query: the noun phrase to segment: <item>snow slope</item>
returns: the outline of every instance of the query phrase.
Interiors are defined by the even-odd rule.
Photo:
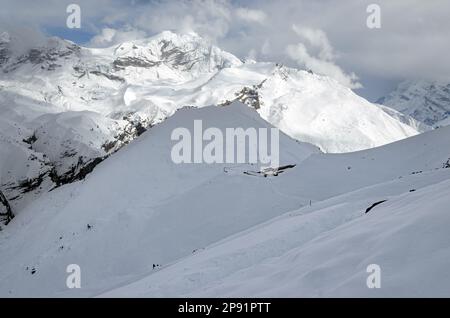
[[[420,121],[430,126],[441,126],[448,125],[448,119],[450,115],[450,84],[442,81],[427,81],[423,80],[417,81],[408,80],[400,83],[396,90],[392,92],[387,96],[379,100],[380,103],[395,109]]]
[[[304,204],[305,200],[300,196],[285,196],[283,188],[275,187],[271,179],[245,175],[242,171],[259,171],[258,166],[223,164],[212,165],[196,164],[175,165],[171,159],[171,134],[174,128],[183,127],[193,129],[193,119],[204,119],[204,127],[244,127],[271,127],[254,112],[242,104],[218,108],[209,107],[198,110],[186,109],[182,110],[103,163],[83,182],[64,186],[45,195],[23,210],[0,234],[1,269],[0,274],[0,294],[35,296],[40,295],[52,295],[65,290],[65,267],[72,262],[88,268],[86,282],[90,282],[82,294],[89,294],[102,288],[102,284],[109,284],[145,273],[152,269],[152,264],[165,264],[221,239]],[[299,163],[312,153],[317,153],[318,149],[308,144],[299,143],[282,134],[280,142],[282,165]],[[38,271],[34,275],[29,272],[34,268]],[[224,168],[231,169],[231,173],[225,172]],[[34,239],[38,234],[39,240]]]
[[[103,297],[406,297],[448,297],[450,280],[450,239],[448,232],[450,217],[448,212],[450,185],[447,172],[447,180],[422,188],[416,192],[389,197],[389,201],[364,215],[365,205],[348,196],[337,198],[329,206],[312,209],[300,209],[214,245],[196,255],[188,257],[143,279],[101,295]],[[381,269],[381,289],[369,289],[365,283],[368,277],[367,266],[377,264]],[[385,185],[384,190],[388,190],[390,185]],[[375,192],[380,189],[370,189]]]
[[[80,179],[99,162],[133,140],[147,129],[162,122],[184,106],[200,107],[227,104],[237,99],[252,107],[266,120],[294,138],[314,144],[326,152],[345,152],[375,147],[414,135],[421,131],[414,123],[389,114],[329,78],[271,63],[243,62],[231,54],[223,51],[195,34],[178,35],[170,32],[164,32],[151,38],[127,42],[108,48],[85,48],[58,38],[49,38],[47,42],[22,54],[16,54],[10,47],[11,41],[21,41],[2,33],[0,41],[0,137],[11,147],[21,150],[0,153],[0,188],[10,200],[15,210],[19,211],[33,198],[55,186]],[[18,172],[9,166],[2,166],[7,162],[16,162],[18,166],[31,167]]]
[[[226,107],[186,108],[144,134],[134,142],[99,165],[84,181],[64,186],[42,196],[16,216],[0,234],[0,296],[173,296],[187,295],[226,296],[234,295],[257,296],[333,295],[335,289],[346,295],[358,292],[353,288],[338,290],[342,282],[360,274],[370,251],[380,252],[381,258],[372,257],[384,266],[399,264],[411,244],[420,244],[420,252],[411,256],[413,271],[422,273],[424,266],[417,258],[424,253],[442,252],[443,267],[436,267],[422,280],[433,283],[448,271],[447,235],[442,232],[449,220],[441,210],[446,202],[450,169],[443,169],[449,157],[450,141],[449,128],[443,128],[379,148],[347,154],[323,154],[311,145],[297,142],[282,133],[280,143],[281,164],[294,164],[298,166],[276,177],[263,178],[244,174],[245,171],[258,171],[258,167],[250,165],[206,164],[189,164],[175,165],[170,158],[171,144],[170,135],[175,127],[193,128],[193,120],[202,119],[206,127],[271,127],[250,108],[237,103]],[[82,289],[70,290],[65,286],[68,264],[80,264],[82,271]],[[322,280],[323,259],[329,249],[340,255],[326,260],[337,266],[332,279]],[[407,224],[424,226],[428,237],[423,241],[410,230],[404,234],[399,229]],[[389,199],[387,204],[364,216],[365,208],[382,199]],[[391,249],[382,249],[385,239],[408,234],[407,238],[390,245]],[[408,200],[419,208],[410,217],[401,200]],[[422,217],[425,210],[434,207],[438,209],[428,221]],[[363,249],[364,239],[375,245],[372,249]],[[353,254],[352,235],[360,242]],[[432,294],[431,287],[423,289],[423,293]],[[445,293],[439,284],[436,293]],[[382,230],[378,228],[380,222],[386,222]],[[389,288],[386,295],[398,292]],[[389,218],[379,217],[393,212]],[[162,265],[154,270],[153,263]]]
[[[391,116],[375,105],[358,96],[349,89],[342,86],[332,79],[301,71],[280,67],[261,86],[260,92],[262,104],[259,112],[262,117],[294,138],[317,145],[325,152],[340,153],[366,149],[386,144],[402,138],[391,138],[395,135],[411,136],[416,134],[417,130],[413,127]]]
[[[433,129],[433,127],[429,126],[418,120],[417,120],[410,116],[396,110],[392,108],[390,108],[380,104],[376,105],[381,108],[384,111],[401,122],[407,125],[412,127],[418,131],[422,133],[423,132],[428,131]]]

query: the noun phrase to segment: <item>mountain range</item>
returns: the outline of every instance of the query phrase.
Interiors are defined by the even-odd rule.
[[[178,35],[171,32],[164,32],[151,38],[122,43],[108,48],[86,48],[58,38],[50,38],[40,45],[18,53],[13,39],[5,32],[0,38],[0,64],[2,75],[0,79],[0,140],[1,144],[0,189],[11,201],[15,209],[20,209],[40,193],[57,186],[81,179],[98,163],[149,129],[171,116],[179,109],[186,106],[202,107],[212,105],[222,106],[238,100],[253,108],[261,117],[294,139],[316,145],[324,152],[340,153],[371,148],[415,135],[424,130],[416,120],[390,109],[371,103],[330,78],[276,64],[241,60],[211,44],[195,34]]]
[[[165,32],[150,38],[121,43],[108,48],[87,48],[59,38],[50,38],[39,46],[17,51],[16,39],[2,32],[0,40],[0,296],[9,297],[335,297],[449,296],[450,276],[450,255],[449,248],[450,132],[442,105],[446,105],[444,87],[420,90],[412,83],[374,104],[328,77],[274,63],[238,59],[197,35]],[[194,134],[194,121],[201,120],[206,128],[280,129],[280,174],[265,174],[261,164],[218,163],[176,164],[171,160],[172,132],[181,126]],[[382,269],[382,289],[370,289],[366,283],[368,266],[375,264]],[[70,263],[81,267],[81,289],[67,289],[66,280]],[[411,105],[402,101],[413,99],[408,90],[427,97],[436,107],[421,107],[418,96]]]

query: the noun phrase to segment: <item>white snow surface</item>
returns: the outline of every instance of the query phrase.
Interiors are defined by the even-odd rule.
[[[450,280],[449,238],[448,229],[450,217],[448,212],[450,185],[448,180],[422,188],[417,193],[386,196],[391,201],[375,209],[372,214],[362,215],[367,200],[347,202],[349,196],[336,198],[331,205],[322,204],[316,209],[300,209],[218,243],[195,255],[184,259],[145,278],[101,295],[105,297],[162,297],[166,296],[189,297],[427,297],[448,297]],[[366,284],[367,274],[366,269],[369,264],[378,264],[381,269],[381,289],[369,289]],[[378,194],[379,188],[370,189]]]
[[[186,108],[148,131],[135,141],[100,164],[84,181],[66,185],[43,195],[22,211],[0,233],[0,295],[8,297],[23,296],[89,297],[98,296],[152,297],[171,296],[262,296],[266,297],[323,296],[448,296],[450,255],[448,229],[450,219],[448,214],[450,182],[450,169],[443,168],[450,156],[450,129],[445,127],[378,148],[346,154],[323,154],[311,145],[297,142],[284,134],[280,135],[281,164],[298,164],[276,177],[258,177],[246,175],[242,171],[257,171],[258,167],[250,165],[204,164],[175,164],[170,160],[171,133],[175,127],[193,128],[194,119],[202,119],[206,127],[271,127],[255,111],[241,104],[235,103],[227,107]],[[372,290],[366,288],[366,266],[373,263],[382,267],[382,289]],[[77,263],[82,269],[82,289],[66,288],[66,266]],[[365,209],[381,200],[389,200],[365,214]],[[162,265],[154,270],[153,264]]]

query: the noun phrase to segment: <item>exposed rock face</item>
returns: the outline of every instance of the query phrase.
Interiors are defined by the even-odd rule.
[[[9,48],[10,37],[8,33],[4,32],[0,34],[0,67],[8,61],[10,55]]]
[[[447,169],[450,168],[450,158],[449,158],[446,163],[443,164],[443,168]]]
[[[150,61],[144,58],[126,57],[124,58],[119,58],[115,60],[114,59],[113,65],[115,69],[123,69],[130,66],[135,67],[139,67],[148,68],[159,65],[160,63],[161,62],[156,62]]]
[[[6,224],[14,217],[14,215],[8,201],[2,192],[0,190],[0,222],[2,222]]]
[[[82,157],[79,157],[79,165],[73,166],[71,170],[66,172],[62,175],[58,175],[53,169],[49,176],[56,185],[56,187],[62,186],[62,185],[82,180],[90,173],[92,172],[94,168],[106,158],[106,156],[102,158],[95,158],[86,162],[83,161]]]
[[[258,92],[258,88],[261,88],[261,85],[256,85],[251,88],[247,87],[245,87],[238,93],[237,94],[237,100],[257,110],[261,108],[261,103],[260,98]]]

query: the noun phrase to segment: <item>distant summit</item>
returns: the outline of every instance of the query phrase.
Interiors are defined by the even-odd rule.
[[[403,81],[395,90],[385,97],[381,98],[378,102],[385,105],[393,108],[422,122],[430,126],[439,126],[448,125],[448,118],[450,118],[450,83],[441,81],[422,81]]]

